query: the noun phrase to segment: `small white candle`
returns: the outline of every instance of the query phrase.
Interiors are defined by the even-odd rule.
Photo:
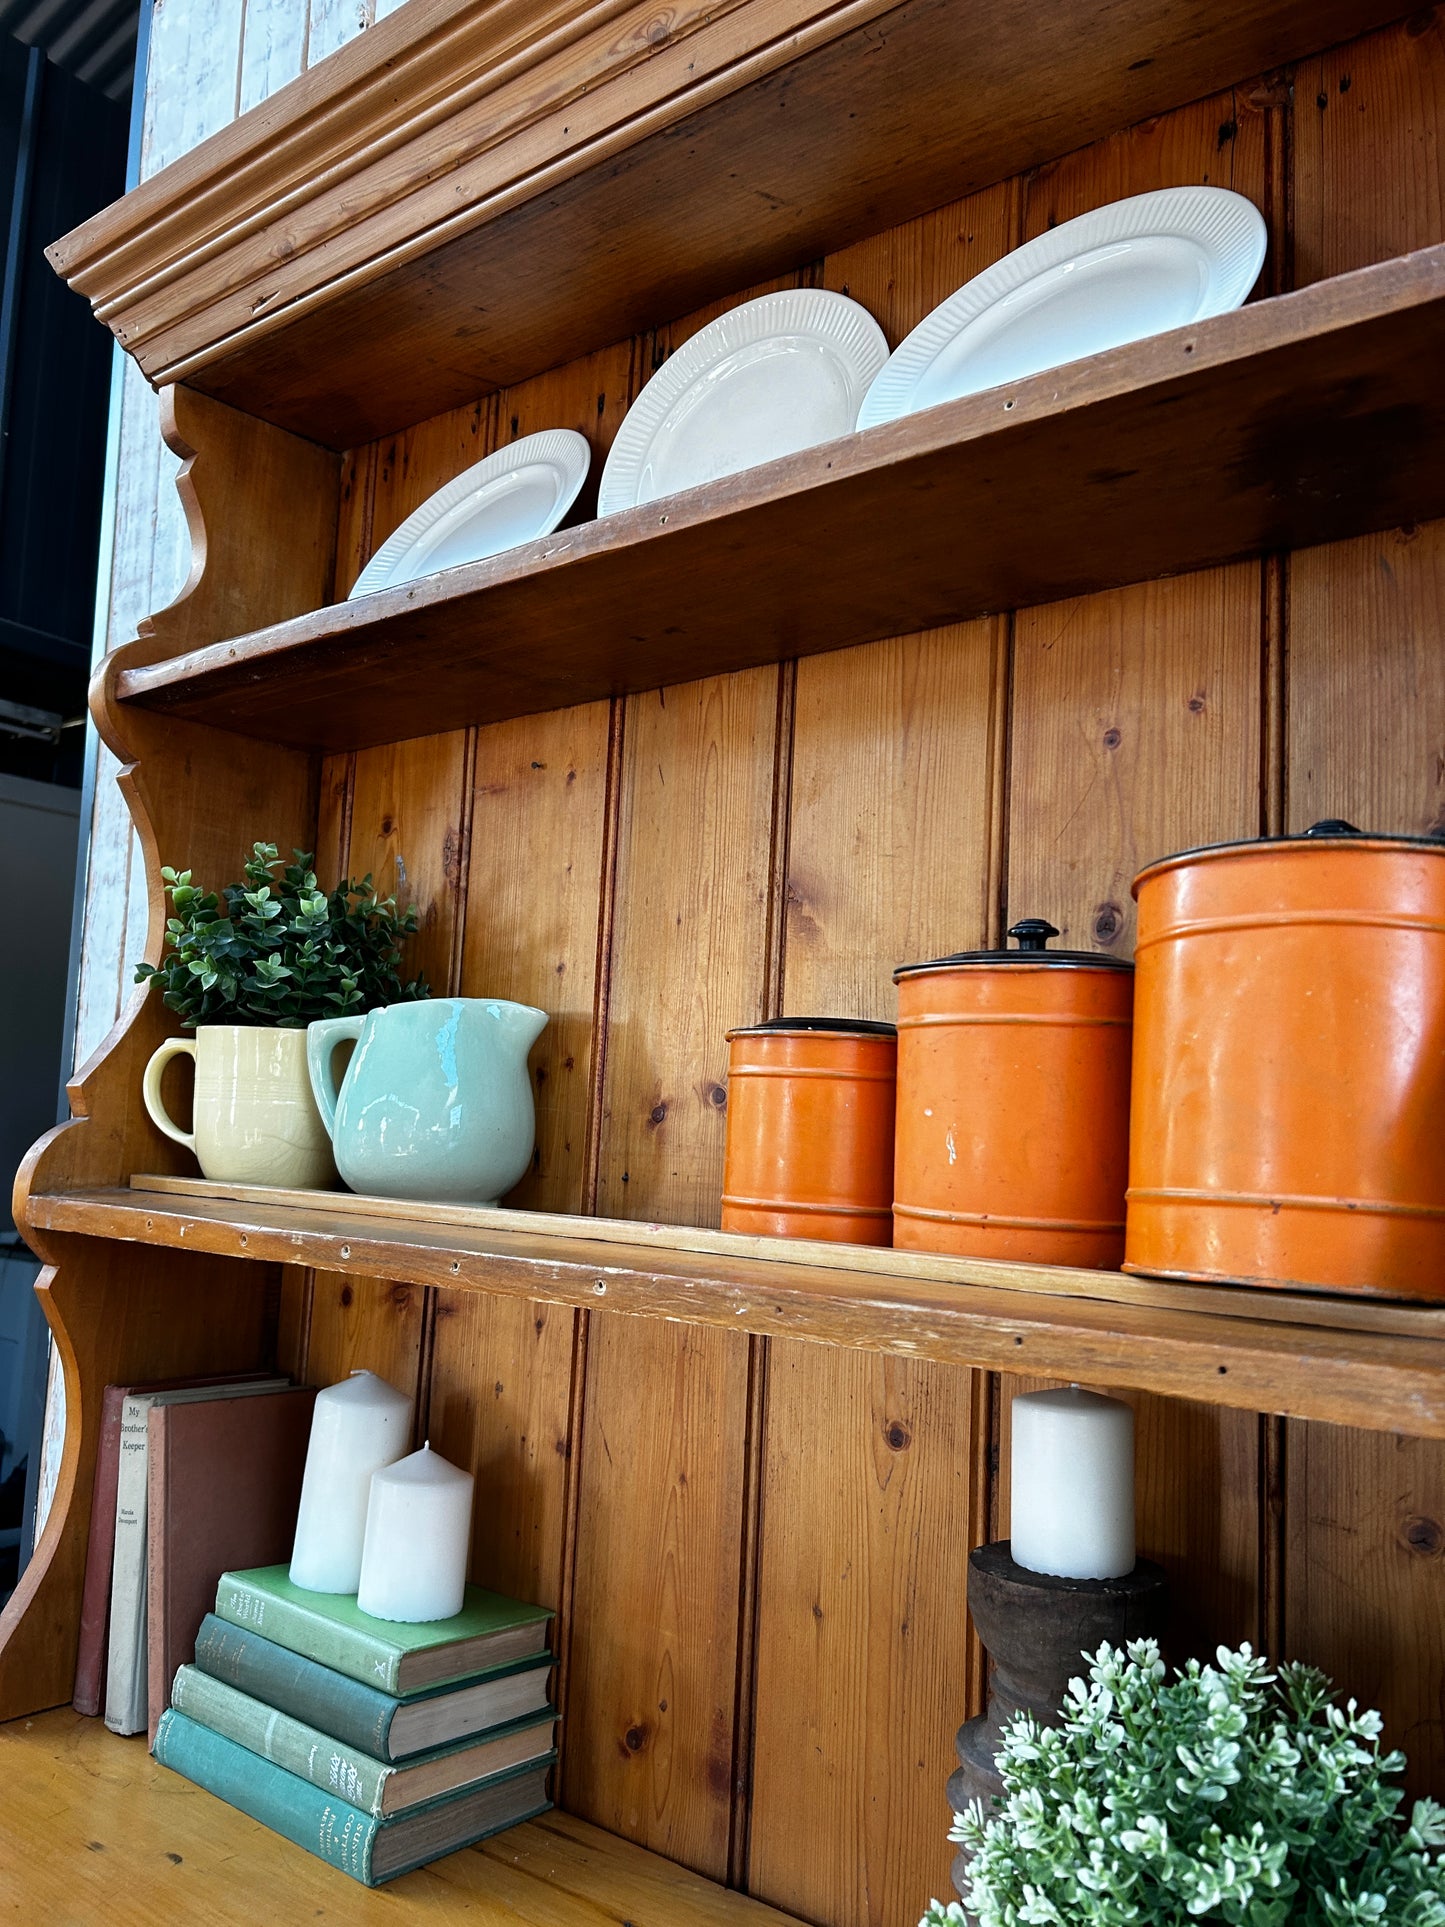
[[[370,1485],[373,1473],[403,1456],[411,1440],[412,1400],[369,1371],[360,1371],[318,1393],[315,1403],[289,1575],[295,1585],[313,1591],[348,1594],[358,1591]]]
[[[375,1473],[371,1482],[358,1600],[360,1610],[383,1620],[417,1623],[449,1618],[460,1611],[464,1600],[472,1511],[474,1477],[430,1451],[428,1442],[420,1451]]]
[[[1134,1499],[1134,1415],[1129,1405],[1074,1387],[1019,1395],[1012,1402],[1011,1507],[1011,1554],[1016,1564],[1036,1572],[1077,1579],[1119,1578],[1132,1572],[1136,1561]]]

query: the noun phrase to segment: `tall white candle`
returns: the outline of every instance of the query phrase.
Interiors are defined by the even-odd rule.
[[[307,1590],[355,1594],[359,1583],[371,1475],[403,1456],[411,1440],[412,1400],[369,1371],[359,1371],[316,1395],[290,1570],[291,1582]]]
[[[1080,1579],[1125,1577],[1135,1566],[1134,1459],[1134,1415],[1129,1405],[1074,1387],[1019,1395],[1012,1402],[1011,1511],[1011,1553],[1016,1564],[1040,1573]]]
[[[419,1623],[453,1617],[463,1606],[472,1513],[473,1477],[431,1451],[428,1442],[421,1451],[375,1473],[371,1482],[358,1600],[361,1611],[389,1621]]]

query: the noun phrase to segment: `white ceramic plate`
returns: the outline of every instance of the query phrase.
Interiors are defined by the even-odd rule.
[[[1161,190],[1106,205],[1049,231],[1004,257],[945,300],[899,346],[870,388],[856,420],[860,430],[1238,307],[1249,293],[1264,258],[1267,229],[1253,203],[1230,190],[1198,185]]]
[[[458,475],[419,507],[380,547],[357,578],[349,599],[488,557],[555,530],[577,496],[591,463],[587,438],[573,430],[553,429],[523,437]]]
[[[803,289],[765,295],[729,311],[691,337],[648,382],[625,419],[607,459],[600,487],[599,515],[635,506],[851,433],[862,398],[887,357],[887,342],[876,322],[858,303],[830,291]]]

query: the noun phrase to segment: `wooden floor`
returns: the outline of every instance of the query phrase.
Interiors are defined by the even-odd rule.
[[[352,1923],[465,1920],[468,1927],[756,1927],[792,1927],[789,1917],[714,1885],[569,1815],[552,1813],[370,1892],[154,1762],[141,1739],[117,1739],[101,1723],[64,1709],[0,1726],[0,1920],[57,1927],[130,1927],[130,1923],[204,1922],[210,1927],[255,1927],[330,1920]]]

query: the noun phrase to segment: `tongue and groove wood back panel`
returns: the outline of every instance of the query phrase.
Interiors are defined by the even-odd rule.
[[[535,1059],[540,1148],[518,1203],[716,1224],[725,1120],[725,1028],[785,1009],[890,1016],[895,962],[990,940],[1018,915],[1047,915],[1073,944],[1130,951],[1133,873],[1156,853],[1339,814],[1379,829],[1423,829],[1445,821],[1445,530],[1439,525],[1123,590],[761,671],[328,760],[322,770],[322,866],[373,871],[423,911],[420,962],[436,987],[536,1001],[554,1014]],[[475,1574],[558,1605],[564,1799],[575,1810],[826,1927],[895,1927],[948,1887],[945,1781],[956,1724],[977,1705],[982,1675],[963,1607],[968,1545],[1007,1530],[1008,1380],[716,1334],[442,1292],[405,1307],[377,1292],[376,1365],[415,1382],[433,1443],[478,1467]],[[1440,1447],[1139,1397],[1140,1542],[1175,1574],[1174,1640],[1181,1653],[1244,1637],[1321,1661],[1347,1689],[1384,1706],[1418,1792],[1445,1787],[1445,1462]],[[1271,221],[1267,286],[1277,290],[1445,237],[1438,139],[1445,70],[1440,22],[1425,14],[1290,74],[1258,78],[814,264],[801,278],[856,294],[896,341],[944,293],[1026,236],[1118,195],[1205,178],[1249,193]],[[590,434],[597,467],[640,384],[715,306],[345,458],[337,592],[407,511],[486,449],[542,426],[573,425]],[[356,1356],[357,1307],[320,1279],[289,1288],[286,1328],[315,1376]]]

